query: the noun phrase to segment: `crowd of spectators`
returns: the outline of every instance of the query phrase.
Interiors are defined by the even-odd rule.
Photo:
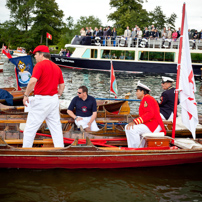
[[[159,30],[153,25],[152,24],[148,30],[148,26],[147,28],[146,26],[142,32],[141,28],[136,25],[135,26],[135,27],[130,30],[129,26],[128,25],[122,36],[125,38],[134,38],[143,39],[141,38],[152,39],[159,38],[176,40],[179,38],[181,30],[180,31],[180,27],[177,32],[175,28],[172,32],[170,28],[166,29],[166,27],[164,27],[159,33]],[[95,36],[104,37],[110,37],[114,41],[117,36],[117,32],[115,26],[111,31],[111,27],[109,26],[107,27],[102,29],[102,27],[99,28],[95,27],[94,30],[90,27],[86,27],[86,29],[82,28],[80,31],[81,36],[90,36],[97,37]],[[202,29],[199,33],[197,30],[193,33],[189,29],[188,31],[189,39],[202,39]]]

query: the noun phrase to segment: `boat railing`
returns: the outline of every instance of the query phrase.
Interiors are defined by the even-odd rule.
[[[77,35],[72,39],[71,44],[74,45],[82,45],[99,46],[118,47],[126,47],[151,48],[155,48],[174,49],[178,49],[179,47],[179,38],[175,40],[171,39],[159,38],[146,38],[128,37],[118,36],[114,37],[102,36],[81,36]],[[202,40],[189,40],[190,48],[191,49],[202,50]]]

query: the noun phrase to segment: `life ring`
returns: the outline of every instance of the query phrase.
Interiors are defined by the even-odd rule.
[[[141,41],[140,46],[143,48],[145,48],[146,44],[148,41],[147,39],[143,38]]]
[[[99,37],[95,37],[95,45],[100,46],[101,45],[100,41],[101,43],[101,38]]]
[[[127,40],[123,37],[121,37],[119,45],[121,46],[125,46],[125,41]]]
[[[189,46],[191,50],[194,46],[195,45],[195,41],[193,40],[189,40]]]
[[[163,46],[164,48],[168,48],[169,46],[170,41],[171,43],[171,39],[165,39]],[[168,45],[165,45],[165,42],[169,42]]]

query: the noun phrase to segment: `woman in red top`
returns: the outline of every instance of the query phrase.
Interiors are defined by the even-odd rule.
[[[176,41],[178,35],[175,29],[174,32],[172,34],[172,39]]]

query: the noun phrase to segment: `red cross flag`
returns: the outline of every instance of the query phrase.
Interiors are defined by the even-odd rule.
[[[179,90],[180,88],[180,102],[182,110],[181,115],[183,124],[189,129],[192,134],[194,140],[196,136],[195,133],[198,122],[198,117],[196,100],[195,99],[194,92],[196,92],[196,88],[195,83],[193,71],[191,61],[190,51],[188,33],[187,16],[185,11],[183,37],[182,47],[181,64]]]
[[[2,53],[6,55],[9,59],[12,58],[11,53],[10,55],[9,50],[6,49],[6,46],[3,46]]]
[[[47,32],[46,34],[46,38],[47,38],[51,40],[52,40],[52,35]]]
[[[112,61],[111,62],[111,69],[110,84],[110,90],[113,94],[114,93],[116,99],[118,94],[117,84],[114,71]]]

